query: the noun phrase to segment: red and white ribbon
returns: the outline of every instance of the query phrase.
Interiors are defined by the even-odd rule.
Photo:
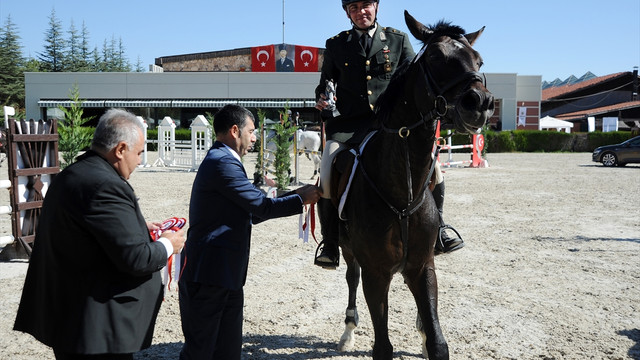
[[[162,233],[169,231],[175,232],[183,228],[186,223],[186,219],[184,218],[172,217],[162,222],[159,228],[155,230],[150,230],[150,234],[153,240],[156,241],[161,237]],[[170,271],[173,265],[175,279],[179,278],[180,268],[180,256],[175,256],[172,254],[168,259],[162,274],[162,282],[170,291],[170,284],[173,278]]]
[[[303,243],[307,243],[309,240],[309,233],[313,238],[318,244],[318,242],[315,236],[315,203],[310,205],[304,206],[303,212],[299,216],[299,238],[303,239]],[[316,187],[318,183],[316,180]]]

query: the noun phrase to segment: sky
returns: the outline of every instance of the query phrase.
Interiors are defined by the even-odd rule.
[[[36,57],[44,51],[45,37],[52,9],[61,23],[65,38],[72,22],[79,31],[85,23],[91,46],[101,49],[104,40],[122,39],[129,62],[134,65],[140,60],[146,70],[159,57],[285,43],[323,48],[326,39],[351,27],[349,21],[338,0],[320,1],[294,0],[246,0],[242,1],[196,0],[111,0],[107,1],[85,0],[0,0],[0,23],[4,27],[9,16],[16,27],[25,56]],[[543,81],[563,80],[572,75],[579,77],[589,71],[598,76],[633,70],[633,66],[640,66],[640,0],[546,0],[528,1],[498,0],[380,0],[379,23],[408,33],[403,14],[405,9],[425,25],[434,24],[443,19],[472,32],[487,26],[475,46],[484,59],[483,71],[487,73],[516,73],[520,75],[540,75]],[[413,49],[418,52],[421,43],[412,38]]]

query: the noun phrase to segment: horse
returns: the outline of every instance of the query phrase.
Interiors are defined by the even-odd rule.
[[[393,348],[388,336],[388,292],[392,278],[397,272],[402,275],[415,300],[418,312],[417,327],[422,336],[422,354],[430,360],[449,359],[448,346],[440,326],[437,311],[438,294],[434,258],[434,247],[439,229],[439,216],[429,188],[434,170],[436,121],[448,124],[460,132],[473,133],[483,126],[494,111],[494,98],[485,86],[483,76],[478,72],[482,64],[482,57],[472,47],[484,28],[468,34],[458,26],[442,21],[431,27],[424,26],[405,11],[405,21],[412,35],[424,44],[413,60],[400,65],[392,77],[386,90],[377,100],[373,119],[375,128],[357,149],[354,164],[341,174],[334,164],[333,182],[342,174],[342,181],[350,176],[350,184],[346,199],[340,211],[339,243],[347,269],[346,276],[349,292],[344,331],[338,346],[338,351],[347,351],[354,346],[354,330],[358,323],[356,292],[361,277],[364,292],[374,329],[373,360],[392,360]],[[340,199],[337,188],[344,190],[344,186],[332,186],[332,203],[339,207]]]
[[[297,149],[299,153],[304,152],[306,157],[314,163],[314,172],[311,178],[315,177],[319,172],[321,159],[319,151],[321,144],[321,140],[320,133],[315,131],[298,129],[296,132],[297,144]]]

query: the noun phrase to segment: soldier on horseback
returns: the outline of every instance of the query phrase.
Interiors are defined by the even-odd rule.
[[[317,203],[323,238],[316,253],[315,264],[324,268],[335,269],[339,263],[339,251],[338,247],[339,229],[338,211],[331,201],[330,181],[331,177],[331,167],[336,154],[342,150],[357,146],[373,126],[374,109],[377,98],[386,88],[397,67],[405,61],[412,59],[415,55],[407,34],[393,28],[380,26],[377,22],[379,0],[342,0],[342,6],[352,24],[352,28],[342,32],[326,41],[323,63],[320,82],[315,91],[317,101],[316,108],[323,111],[322,116],[325,126],[326,141],[320,168],[320,185],[323,190],[323,197]],[[436,243],[436,253],[444,253],[456,250],[464,246],[462,239],[449,237],[444,230]],[[444,181],[437,182],[433,192],[438,210],[442,216],[444,196]],[[325,94],[328,81],[336,84],[335,104],[337,109],[333,111],[326,110],[334,99],[329,99]],[[445,226],[441,216],[441,226]]]

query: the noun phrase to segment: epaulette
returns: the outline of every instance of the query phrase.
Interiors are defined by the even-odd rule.
[[[397,29],[390,27],[383,27],[382,30],[383,31],[387,34],[393,34],[402,35],[405,34],[401,31]]]
[[[350,33],[353,30],[345,30],[334,36],[329,39],[329,40],[333,40],[343,38],[347,38]]]

